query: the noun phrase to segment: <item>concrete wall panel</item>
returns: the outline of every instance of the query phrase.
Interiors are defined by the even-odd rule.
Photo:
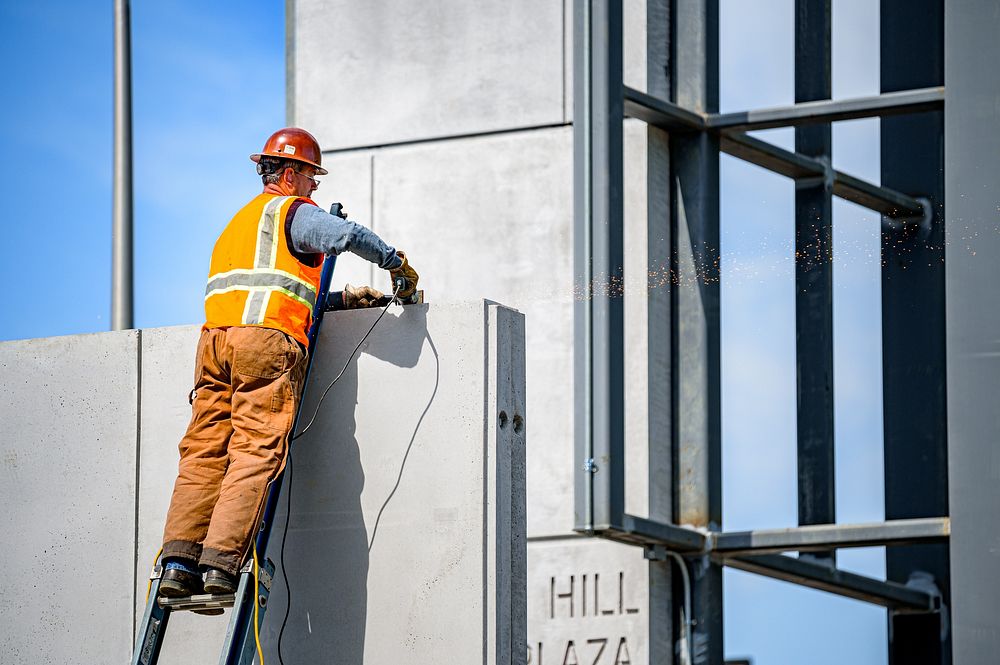
[[[493,389],[493,403],[488,402],[488,381],[517,376],[519,360],[510,345],[524,318],[506,309],[492,315],[504,320],[485,328],[487,312],[481,304],[415,306],[387,313],[354,360],[347,358],[379,314],[375,311],[341,312],[328,317],[304,409],[308,422],[321,391],[347,365],[347,370],[326,398],[311,431],[294,443],[291,471],[291,515],[285,547],[285,567],[291,591],[291,610],[282,645],[283,658],[296,662],[320,662],[336,652],[338,663],[511,662],[509,636],[518,634],[509,610],[501,621],[498,600],[512,597],[513,589],[523,584],[524,553],[510,557],[502,580],[496,574],[503,563],[496,548],[511,537],[511,524],[523,523],[523,496],[511,482],[511,444],[523,445],[523,433],[511,434],[515,414],[523,414],[523,392]],[[284,501],[276,522],[271,557],[279,567],[262,633],[268,662],[277,662],[277,639],[289,596],[283,579],[279,545],[287,514]],[[506,442],[499,457],[491,457],[490,441]],[[508,413],[504,431],[499,433],[499,410]],[[493,635],[493,650],[486,652],[487,635]],[[505,551],[517,553],[518,544],[508,542]],[[507,484],[497,481],[497,473],[507,477]],[[507,635],[506,648],[496,637]],[[505,518],[495,510],[505,505]],[[286,475],[285,502],[289,499]]]
[[[565,534],[572,529],[572,332],[571,182],[572,170],[571,129],[559,128],[410,146],[379,152],[375,159],[375,215],[378,231],[410,253],[429,302],[456,301],[482,294],[516,308],[526,315],[526,359],[532,441],[528,449],[528,534]]]
[[[7,663],[74,663],[127,662],[132,646],[133,577],[138,379],[138,332],[125,332],[17,341],[0,343],[0,504],[0,531],[5,534],[0,561],[3,578],[0,589],[0,661]]]
[[[294,122],[313,131],[327,150],[561,123],[564,111],[563,21],[565,0],[490,0],[472,3],[456,0],[404,3],[295,0],[293,67]]]
[[[1000,10],[995,2],[946,0],[944,33],[946,96],[945,131],[945,183],[948,243],[946,253],[948,452],[953,661],[956,665],[995,662],[1000,648],[1000,544],[996,509],[1000,500],[1000,412],[997,408],[997,394],[1000,389],[1000,357],[997,331],[1000,327],[1000,292],[997,288],[1000,236],[997,225],[1000,208],[1000,132],[1000,68],[984,65],[1000,59],[1000,45],[995,38],[1000,30]]]

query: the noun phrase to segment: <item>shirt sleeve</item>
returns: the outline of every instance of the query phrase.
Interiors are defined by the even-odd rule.
[[[332,215],[316,206],[304,204],[297,207],[291,222],[290,235],[294,249],[301,253],[312,253],[339,254],[346,251],[354,254],[387,270],[399,267],[403,261],[396,255],[396,249],[387,244],[373,232],[358,223]]]

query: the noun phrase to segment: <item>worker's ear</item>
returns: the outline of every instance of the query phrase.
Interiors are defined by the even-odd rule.
[[[282,175],[282,179],[286,184],[291,185],[294,183],[294,169],[291,167],[286,167],[283,171]]]

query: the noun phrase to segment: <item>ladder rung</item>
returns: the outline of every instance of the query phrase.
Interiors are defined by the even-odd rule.
[[[233,607],[235,600],[235,594],[201,594],[192,596],[169,598],[161,596],[157,599],[159,605],[164,608],[168,608],[173,611],[190,611],[206,609]]]

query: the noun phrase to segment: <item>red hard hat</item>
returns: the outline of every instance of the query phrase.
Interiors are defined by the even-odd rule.
[[[328,171],[321,167],[322,156],[318,142],[312,134],[302,128],[288,127],[277,131],[269,137],[260,153],[251,154],[250,159],[257,163],[262,156],[272,156],[305,163],[317,168],[317,175],[326,175]]]

